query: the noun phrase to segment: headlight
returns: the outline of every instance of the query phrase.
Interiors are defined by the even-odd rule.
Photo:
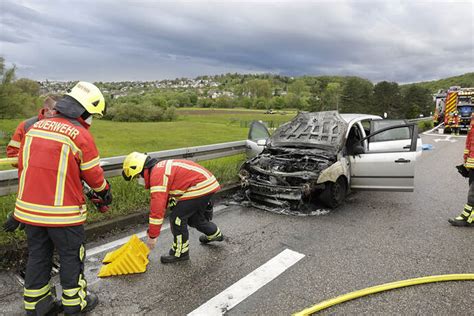
[[[247,170],[243,169],[242,168],[239,172],[239,176],[241,180],[242,181],[246,181],[249,177],[250,179],[250,174]]]

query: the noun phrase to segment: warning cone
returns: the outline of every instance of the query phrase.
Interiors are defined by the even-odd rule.
[[[97,276],[102,277],[135,273],[141,273],[146,271],[146,268],[149,262],[148,255],[150,251],[146,245],[134,234],[131,239],[124,245],[118,249],[105,255],[103,262],[107,264],[103,266]]]

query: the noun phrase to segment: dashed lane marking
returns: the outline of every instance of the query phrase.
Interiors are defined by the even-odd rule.
[[[306,255],[287,249],[286,249],[264,264],[217,295],[187,315],[192,316],[205,315],[207,316],[222,315],[234,307],[268,283],[277,277],[304,257]]]

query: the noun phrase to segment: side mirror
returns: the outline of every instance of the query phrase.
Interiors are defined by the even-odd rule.
[[[362,144],[356,144],[355,146],[354,144],[353,151],[353,155],[357,155],[364,154],[365,152],[365,150]]]
[[[257,146],[261,146],[262,147],[266,146],[266,139],[260,139],[258,140],[257,141]]]

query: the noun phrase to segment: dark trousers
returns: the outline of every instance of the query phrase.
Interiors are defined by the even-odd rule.
[[[189,251],[189,238],[188,225],[209,236],[216,233],[218,231],[218,227],[214,223],[209,221],[205,216],[206,209],[212,198],[213,194],[209,194],[195,199],[179,201],[173,209],[169,217],[171,230],[174,237],[172,252],[178,257]]]
[[[85,301],[87,284],[83,276],[85,252],[84,243],[85,234],[83,225],[67,227],[59,227],[55,228],[26,225],[26,232],[28,244],[28,258],[25,281],[25,309],[28,311],[36,311],[37,314],[42,314],[41,310],[48,309],[53,301],[49,290],[49,286],[54,248],[56,248],[60,259],[60,280],[63,291],[62,299],[65,313],[76,313],[82,310],[87,303]]]
[[[467,204],[471,206],[474,206],[474,169],[469,169],[469,188],[468,193]]]

